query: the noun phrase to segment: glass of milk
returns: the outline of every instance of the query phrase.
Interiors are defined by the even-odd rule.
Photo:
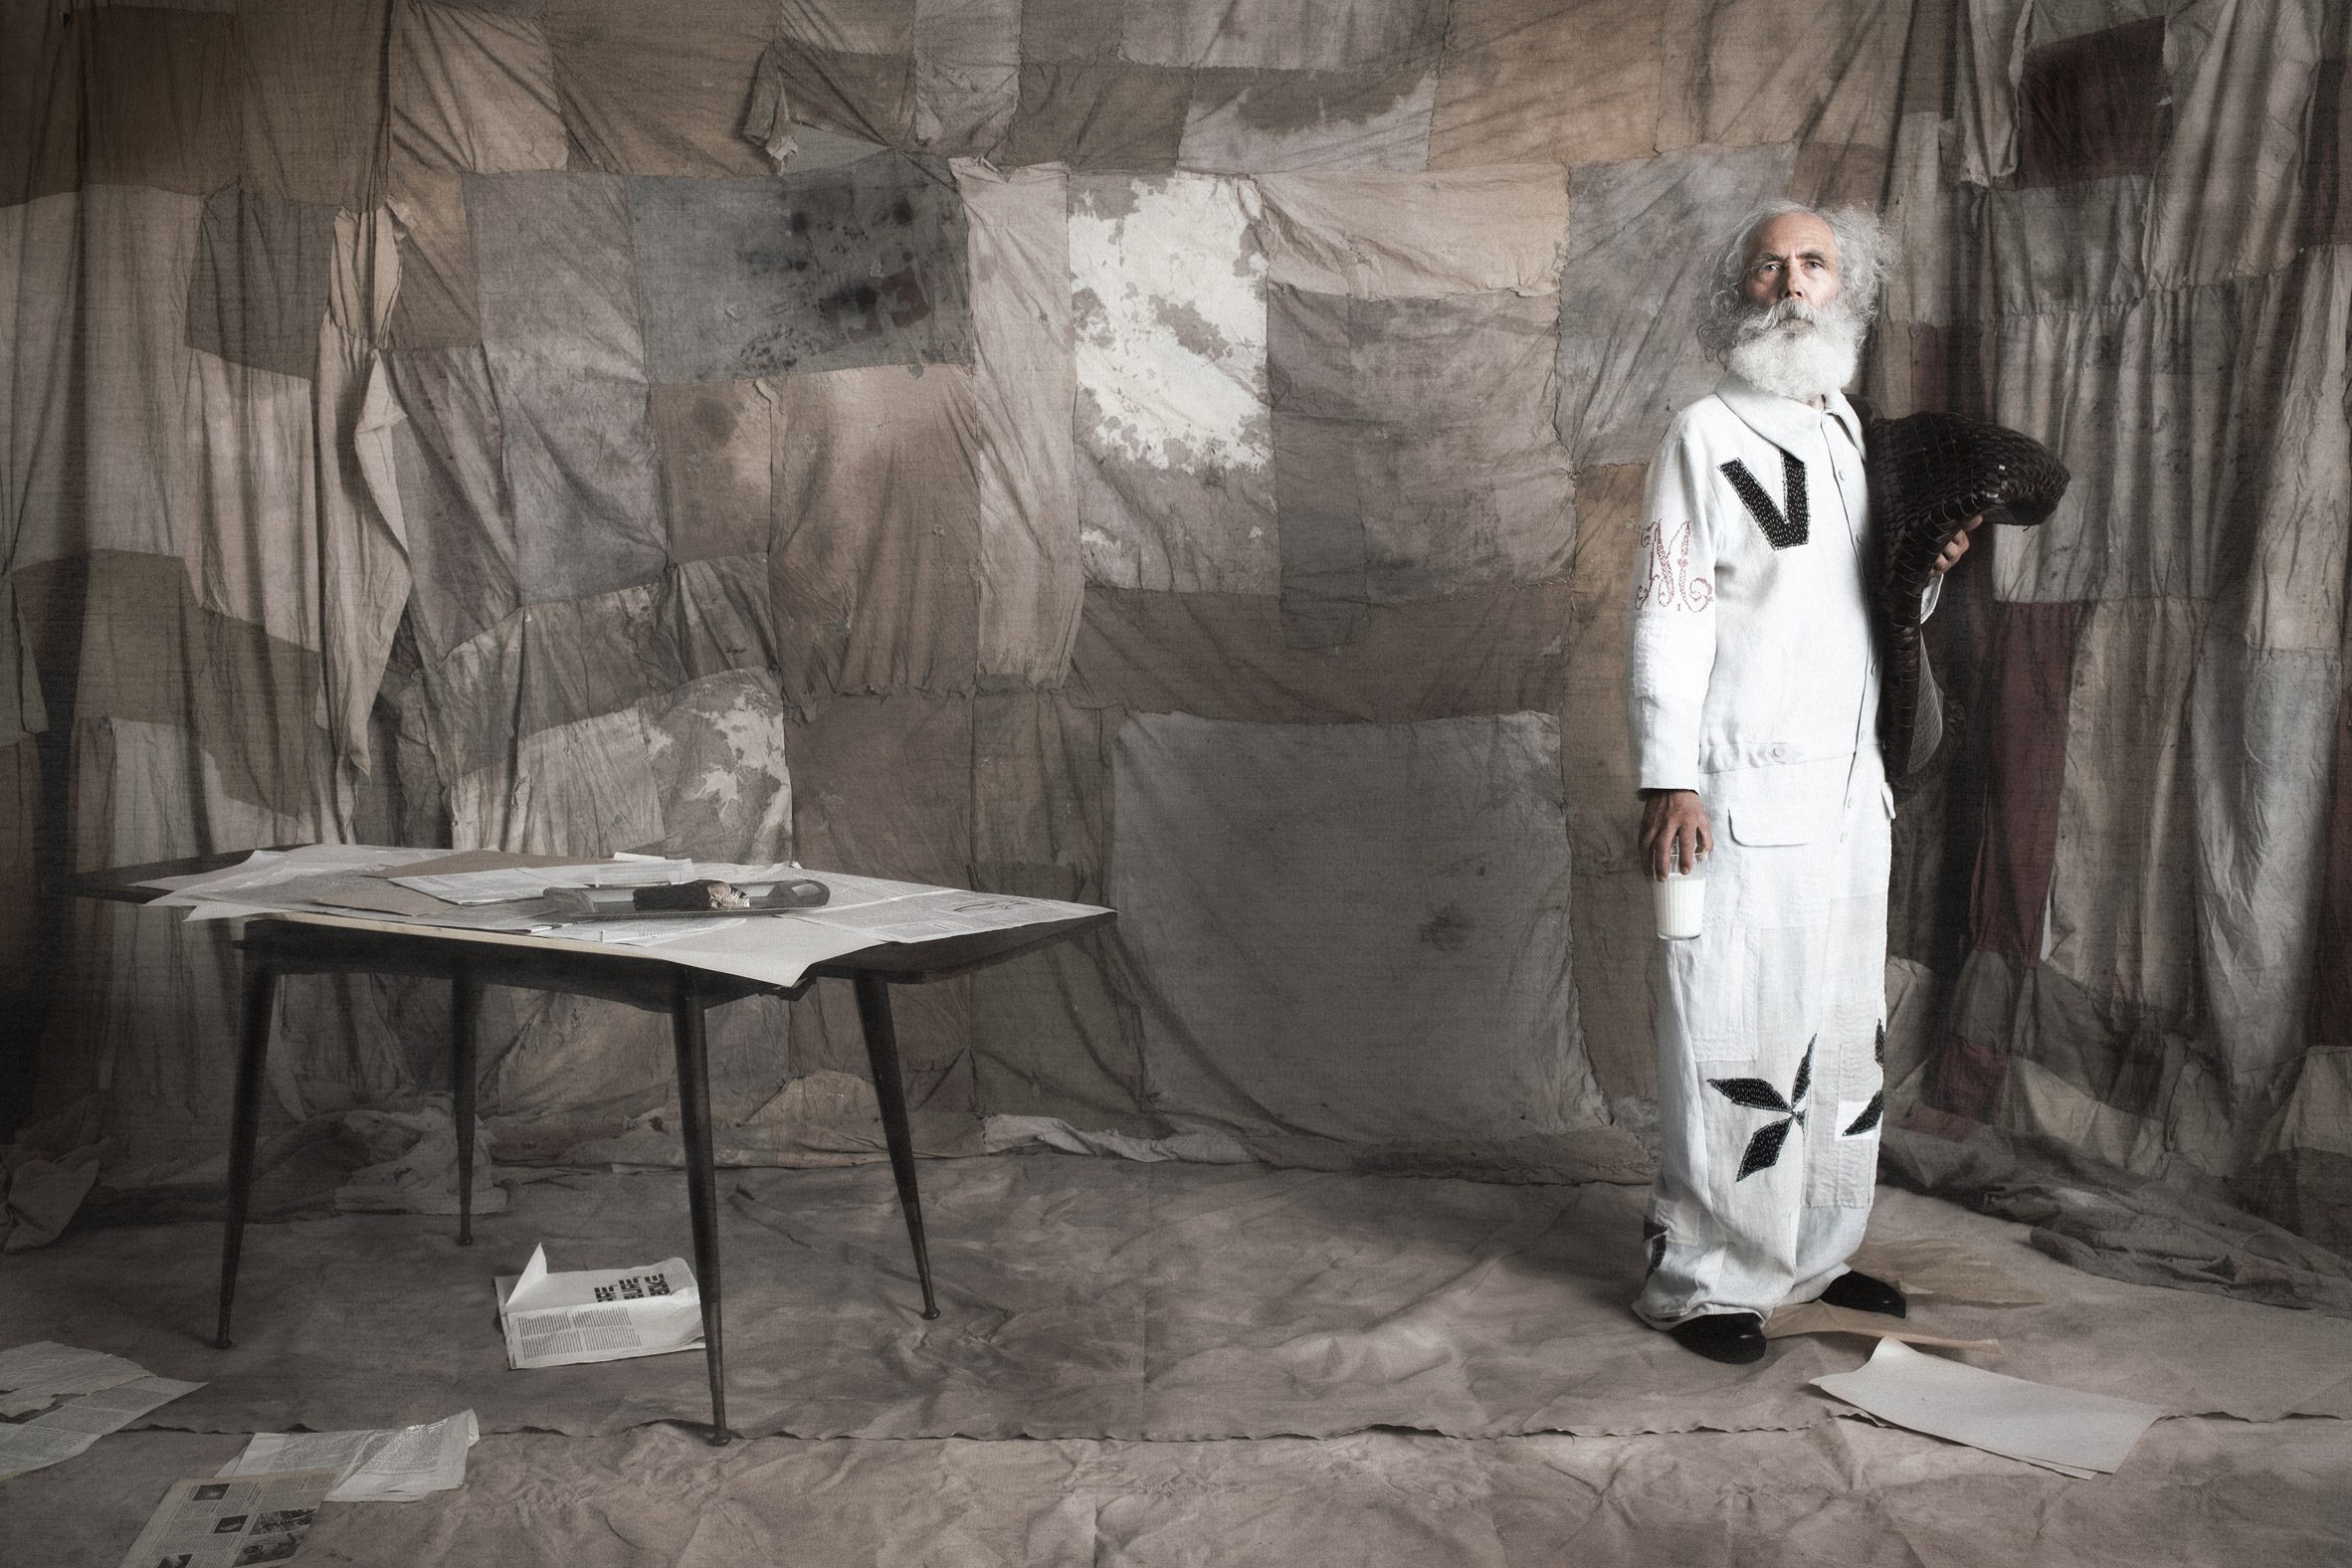
[[[1703,861],[1694,858],[1692,870],[1686,873],[1671,866],[1665,881],[1653,882],[1658,935],[1664,939],[1695,938],[1700,932],[1703,917],[1705,886]]]

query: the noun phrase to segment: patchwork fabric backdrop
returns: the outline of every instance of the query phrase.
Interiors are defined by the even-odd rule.
[[[2352,168],[2345,10],[2324,0],[54,0],[0,20],[0,755],[11,796],[0,928],[32,1151],[98,1147],[111,1185],[198,1179],[218,1157],[235,960],[220,931],[40,892],[55,872],[307,839],[765,858],[1117,904],[1117,934],[902,997],[925,1141],[958,1150],[991,1111],[1145,1137],[1208,1132],[1307,1160],[1439,1151],[1533,1166],[1641,1123],[1651,1089],[1648,895],[1632,866],[1619,649],[1646,466],[1668,414],[1713,384],[1690,336],[1696,256],[1768,196],[1881,208],[1901,245],[1868,374],[1882,409],[1974,409],[2051,440],[2079,476],[2058,518],[1971,558],[1932,628],[1966,720],[1962,759],[1904,804],[1893,939],[1912,1126],[2049,1133],[2138,1173],[2225,1182],[2272,1216],[2339,1243],[2352,1225],[2352,726],[2344,691]],[[594,1004],[494,993],[488,1100],[503,1157],[618,1157],[656,1144],[669,1072],[660,1022]],[[852,1010],[821,992],[721,1013],[716,1075],[734,1158],[867,1158],[874,1141]],[[439,1087],[446,999],[404,984],[294,985],[273,1084],[284,1126]]]

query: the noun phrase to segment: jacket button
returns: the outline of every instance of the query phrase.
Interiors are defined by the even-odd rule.
[[[1780,743],[1775,743],[1769,747],[1768,755],[1775,761],[1785,760],[1788,750],[1787,745]]]

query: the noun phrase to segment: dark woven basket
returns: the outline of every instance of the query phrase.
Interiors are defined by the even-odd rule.
[[[1947,724],[1944,701],[1928,666],[1920,629],[1920,600],[1941,550],[1978,514],[1988,523],[2030,527],[2045,521],[2063,494],[2071,476],[2050,451],[2035,439],[1997,424],[1948,413],[1924,412],[1893,420],[1870,420],[1867,429],[1867,468],[1875,541],[1874,628],[1881,655],[1880,736],[1889,776],[1902,782],[1931,768],[1955,724]]]

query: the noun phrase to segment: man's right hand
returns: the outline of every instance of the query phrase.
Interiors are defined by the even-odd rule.
[[[1665,881],[1671,867],[1688,874],[1697,859],[1713,850],[1712,830],[1698,793],[1690,790],[1646,790],[1640,844],[1644,869],[1652,881]]]

